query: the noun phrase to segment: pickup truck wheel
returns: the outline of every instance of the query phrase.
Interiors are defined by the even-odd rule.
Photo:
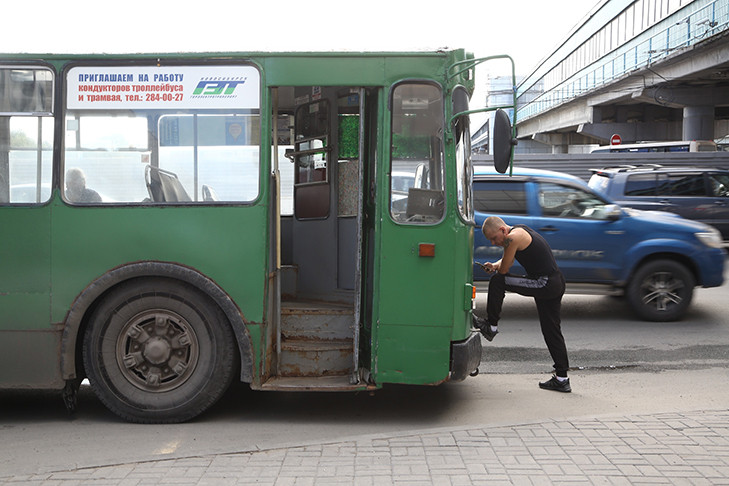
[[[233,345],[235,341],[224,314],[208,297],[195,288],[182,282],[159,278],[130,280],[110,292],[93,313],[84,338],[83,352],[85,369],[93,389],[101,401],[112,411],[126,420],[144,423],[169,423],[186,421],[205,411],[224,394],[234,375],[235,351]]]
[[[656,260],[647,263],[640,267],[629,282],[626,293],[628,301],[635,312],[644,320],[655,321],[672,321],[680,319],[686,311],[691,301],[695,284],[694,276],[684,265],[670,260]]]

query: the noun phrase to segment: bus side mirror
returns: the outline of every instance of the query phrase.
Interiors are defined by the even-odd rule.
[[[495,113],[493,132],[493,157],[495,169],[500,173],[505,173],[509,166],[511,161],[513,149],[517,142],[516,138],[512,138],[512,132],[509,117],[505,111],[498,109]]]

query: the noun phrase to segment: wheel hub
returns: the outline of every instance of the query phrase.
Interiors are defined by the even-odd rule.
[[[199,351],[198,343],[193,328],[185,319],[173,312],[165,309],[157,309],[143,312],[128,321],[123,331],[119,336],[116,349],[117,358],[122,372],[129,382],[143,390],[160,392],[176,388],[188,379],[197,362]]]
[[[683,287],[683,283],[674,278],[673,275],[667,272],[660,272],[645,281],[643,287],[644,291],[643,296],[643,303],[654,305],[658,311],[666,311],[670,305],[681,303],[682,298],[679,292]]]
[[[171,352],[171,348],[170,344],[165,338],[155,337],[150,339],[145,345],[143,354],[147,361],[153,364],[159,365],[165,362],[169,359]]]

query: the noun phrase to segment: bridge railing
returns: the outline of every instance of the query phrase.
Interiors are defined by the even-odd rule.
[[[639,69],[650,66],[677,52],[723,32],[729,29],[729,0],[697,0],[663,20],[654,26],[565,80],[556,86],[545,91],[529,102],[518,107],[517,120],[523,121],[600,87],[615,81]],[[525,92],[518,92],[517,103],[519,98]]]

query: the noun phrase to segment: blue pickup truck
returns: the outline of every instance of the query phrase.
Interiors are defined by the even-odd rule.
[[[538,231],[549,242],[567,282],[567,292],[624,295],[632,308],[642,319],[656,321],[680,320],[689,307],[695,287],[714,287],[722,285],[726,253],[719,232],[713,227],[669,213],[622,208],[590,188],[581,179],[562,173],[532,169],[515,169],[512,175],[499,173],[491,169],[477,167],[472,181],[478,229],[488,215],[498,215],[509,225],[525,224]],[[494,261],[500,258],[503,249],[491,245],[477,228],[474,240],[474,258],[479,262]],[[486,287],[489,276],[478,265],[474,265],[474,277],[477,287]],[[519,274],[523,269],[516,264],[510,272]]]

